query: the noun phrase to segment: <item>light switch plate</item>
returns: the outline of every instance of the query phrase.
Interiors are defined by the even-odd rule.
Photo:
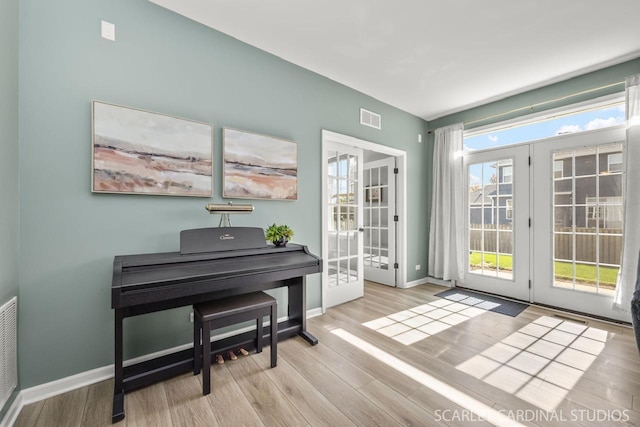
[[[112,23],[102,20],[101,23],[101,36],[106,39],[108,40],[115,41],[115,25]]]

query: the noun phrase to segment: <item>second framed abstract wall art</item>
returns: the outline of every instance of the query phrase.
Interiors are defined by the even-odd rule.
[[[296,142],[234,129],[223,128],[223,197],[232,198],[264,199],[277,200],[297,200],[298,194],[298,154]]]

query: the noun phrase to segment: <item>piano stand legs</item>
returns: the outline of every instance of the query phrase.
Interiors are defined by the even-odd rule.
[[[304,339],[310,344],[314,346],[318,344],[318,339],[307,331],[305,330],[299,332],[299,335]]]
[[[113,403],[112,422],[114,424],[124,419],[125,418],[124,407],[124,392],[114,393]]]

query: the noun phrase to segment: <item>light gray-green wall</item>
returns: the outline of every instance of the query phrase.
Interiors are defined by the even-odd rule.
[[[0,237],[0,305],[18,294],[18,213],[19,195],[18,172],[18,0],[1,0],[0,5],[0,70],[0,201]]]
[[[16,295],[19,290],[18,272],[19,226],[19,182],[18,159],[18,63],[19,57],[18,30],[19,0],[0,0],[0,161],[0,306]],[[0,420],[3,417],[17,394],[17,389],[7,402],[4,407],[0,408]]]
[[[233,217],[234,225],[265,226],[275,221],[289,224],[296,231],[294,242],[307,244],[312,252],[321,254],[321,129],[327,129],[408,151],[408,265],[426,264],[427,255],[425,215],[427,200],[423,190],[429,175],[423,164],[427,145],[417,143],[417,135],[426,131],[425,121],[142,0],[70,0],[62,2],[22,0],[20,24],[20,171],[21,186],[20,263],[20,372],[22,386],[26,388],[113,363],[113,322],[110,295],[113,255],[179,250],[179,230],[217,225],[218,217],[209,216],[203,208],[207,202],[221,202],[221,128],[227,126],[294,140],[299,144],[299,200],[293,202],[253,201],[256,209],[252,215]],[[99,100],[214,123],[215,195],[214,199],[96,194],[90,193],[91,133],[90,100]],[[125,320],[127,359],[191,341],[188,307]],[[359,125],[360,106],[383,115],[382,132]],[[308,279],[308,309],[318,308],[321,303],[319,274]],[[107,41],[99,37],[101,19],[115,23],[117,42]],[[408,281],[424,277],[425,267],[420,272],[408,269]]]

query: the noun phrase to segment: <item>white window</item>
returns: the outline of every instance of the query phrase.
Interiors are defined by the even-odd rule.
[[[613,154],[609,154],[607,158],[608,160],[608,171],[611,172],[621,172],[622,170],[622,153],[615,153]]]
[[[626,123],[624,94],[615,94],[593,100],[529,115],[500,123],[479,127],[465,131],[464,143],[465,151],[479,150],[538,140],[568,133],[588,131],[599,128],[620,125]]]
[[[510,183],[512,182],[513,168],[512,166],[506,166],[502,167],[502,178],[501,183]]]
[[[553,162],[554,174],[554,178],[558,179],[559,178],[563,178],[564,176],[564,164],[563,160],[556,160]]]
[[[507,199],[506,202],[506,218],[511,220],[513,217],[513,200],[511,199]]]
[[[598,225],[602,228],[622,228],[622,197],[586,197],[586,223],[587,227],[593,227]]]

